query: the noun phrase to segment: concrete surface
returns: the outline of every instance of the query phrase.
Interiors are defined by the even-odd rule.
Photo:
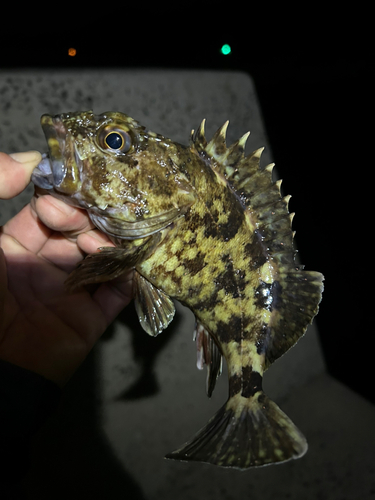
[[[310,448],[308,454],[300,460],[281,465],[241,472],[221,469],[203,464],[187,464],[164,460],[162,456],[178,447],[194,434],[226,400],[227,382],[224,373],[211,400],[205,397],[205,374],[195,369],[195,346],[192,340],[194,318],[190,311],[178,305],[177,316],[168,329],[156,338],[150,338],[140,328],[132,306],[128,307],[108,330],[66,389],[60,411],[36,437],[32,448],[32,467],[23,485],[26,498],[37,499],[107,499],[128,498],[136,500],[177,499],[300,499],[365,499],[375,495],[374,466],[375,407],[327,376],[314,324],[303,339],[268,371],[265,380],[265,389],[307,436]],[[206,118],[208,138],[229,117],[228,144],[249,130],[248,151],[266,145],[262,160],[266,165],[272,159],[253,85],[249,76],[239,73],[138,70],[28,71],[4,71],[0,73],[0,150],[10,152],[31,149],[45,150],[45,142],[39,123],[40,114],[93,109],[98,113],[116,109],[129,114],[151,129],[186,144],[191,128],[197,128],[202,118]],[[16,199],[0,203],[0,225],[16,213],[31,198],[31,187]]]

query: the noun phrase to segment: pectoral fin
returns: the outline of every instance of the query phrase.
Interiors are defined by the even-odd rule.
[[[87,256],[68,277],[65,283],[68,290],[71,291],[81,286],[109,281],[119,276],[135,266],[138,262],[144,258],[145,256],[156,243],[157,238],[148,237],[141,242],[131,242],[125,247],[101,247],[99,252]]]
[[[167,327],[174,317],[175,309],[173,302],[170,297],[161,290],[157,288],[135,270],[134,279],[134,294],[135,306],[139,319],[141,325],[146,332],[151,336],[155,336],[162,332]]]

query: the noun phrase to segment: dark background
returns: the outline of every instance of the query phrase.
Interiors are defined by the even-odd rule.
[[[248,3],[212,4],[206,8],[205,4],[181,3],[175,4],[109,4],[80,11],[78,5],[60,4],[43,11],[22,11],[21,18],[9,18],[0,33],[0,68],[49,67],[150,67],[234,70],[247,72],[254,80],[278,173],[284,180],[284,194],[292,193],[290,210],[297,213],[293,223],[301,259],[308,269],[320,270],[325,276],[325,291],[317,321],[322,345],[330,373],[375,403],[372,371],[374,326],[372,315],[374,299],[374,271],[372,202],[373,198],[374,66],[371,14],[359,5],[338,8],[327,3],[323,6],[305,4],[300,8],[287,9],[268,5],[260,8]],[[223,56],[219,50],[224,43],[231,44],[231,55]],[[78,50],[75,57],[68,57],[69,46]]]

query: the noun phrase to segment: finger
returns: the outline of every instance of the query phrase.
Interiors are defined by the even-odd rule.
[[[99,288],[93,293],[93,298],[101,309],[108,325],[111,324],[124,307],[129,304],[133,297],[133,279],[134,271],[132,270],[127,273],[114,280],[101,284]]]
[[[96,253],[100,247],[107,246],[111,246],[111,247],[115,246],[111,241],[108,236],[96,229],[95,230],[91,230],[87,232],[79,234],[77,238],[77,244],[80,249],[84,252],[88,254],[92,253]]]
[[[60,233],[56,232],[52,234],[41,249],[38,255],[68,273],[72,272],[80,261],[88,254],[97,252],[99,247],[106,246],[115,246],[105,234],[101,233],[97,230],[91,230],[87,232],[79,234],[76,241],[68,239]]]
[[[62,201],[57,199],[50,195],[45,195],[38,198],[33,198],[32,205],[39,219],[49,228],[55,231],[63,232],[66,237],[74,240],[78,234],[88,231],[94,228],[94,226],[90,220],[86,211],[71,206]]]
[[[80,261],[84,258],[85,254],[77,245],[75,242],[67,239],[59,233],[53,233],[46,242],[37,255],[67,273],[72,272]]]
[[[5,300],[7,289],[7,272],[4,252],[3,251],[1,247],[0,248],[0,340],[1,338],[1,330],[3,322],[4,315],[3,312],[4,312]]]
[[[43,224],[38,218],[35,212],[31,208],[30,204],[28,204],[14,217],[11,219],[3,226],[1,238],[9,236],[20,244],[19,245],[36,254],[44,245],[50,236],[52,231]]]
[[[17,195],[24,190],[29,183],[32,171],[42,159],[41,154],[37,151],[31,151],[23,153],[16,153],[9,155],[0,152],[0,198],[5,199],[9,199]]]
[[[21,308],[27,307],[27,304],[32,304],[39,300],[44,303],[56,296],[60,296],[64,291],[63,283],[68,274],[47,262],[41,260],[34,253],[26,251],[14,238],[6,237],[2,239],[2,245],[7,258],[7,263],[9,282],[8,286],[10,291],[15,295]]]

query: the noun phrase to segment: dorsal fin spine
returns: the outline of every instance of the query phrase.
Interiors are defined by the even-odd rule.
[[[201,123],[194,136],[192,136],[192,141],[195,148],[198,152],[200,152],[205,149],[207,145],[207,141],[205,137],[205,119],[203,119]]]
[[[244,158],[244,155],[247,138],[248,138],[251,132],[247,132],[239,139],[228,148],[226,152],[225,159],[227,166],[234,170],[234,165]],[[233,175],[233,172],[230,174]]]
[[[271,175],[275,166],[275,163],[271,163],[267,165],[264,170],[270,173]]]
[[[205,148],[207,153],[211,156],[215,157],[217,159],[222,160],[222,158],[217,158],[217,156],[223,156],[227,150],[226,143],[226,133],[229,123],[228,119],[221,127],[217,130],[212,138]]]
[[[287,211],[288,210],[289,204],[289,202],[292,196],[291,195],[287,195],[283,198],[281,199],[285,202],[286,206]]]

